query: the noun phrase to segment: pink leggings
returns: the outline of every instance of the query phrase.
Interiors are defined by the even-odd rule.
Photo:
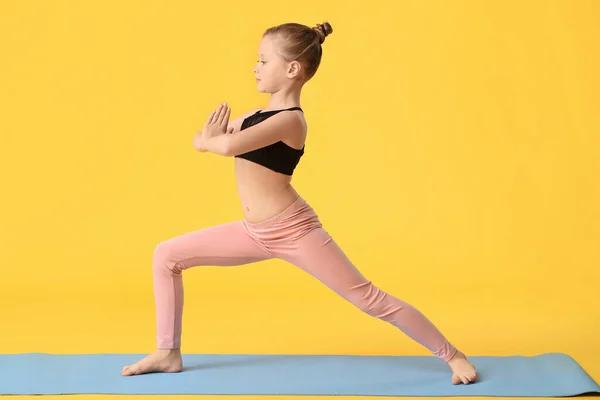
[[[323,227],[315,211],[300,195],[295,202],[273,218],[257,223],[241,220],[222,224],[181,235],[160,243],[155,249],[153,260],[154,291],[156,304],[157,349],[176,349],[181,347],[181,337],[184,289],[182,279],[182,271],[193,266],[232,266],[252,263],[274,258],[282,259],[306,271],[359,309],[371,316],[387,321],[446,362],[456,354],[457,350],[424,315],[411,305],[381,290],[361,274]]]

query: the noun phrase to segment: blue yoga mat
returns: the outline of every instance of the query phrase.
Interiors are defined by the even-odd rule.
[[[120,375],[122,367],[143,358],[145,354],[67,354],[27,353],[0,355],[0,395],[116,394],[149,394],[236,395],[300,395],[395,396],[455,396],[552,397],[600,393],[600,386],[567,354],[551,353],[532,357],[516,356],[501,357],[483,356],[469,357],[478,369],[479,381],[469,385],[452,385],[450,370],[443,362],[432,356],[356,356],[334,355],[247,355],[183,354],[184,371],[179,373],[158,373],[125,377]]]

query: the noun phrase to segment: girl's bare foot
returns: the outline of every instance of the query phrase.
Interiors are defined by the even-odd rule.
[[[472,383],[476,381],[477,375],[474,365],[468,361],[466,357],[463,353],[459,351],[455,355],[454,357],[447,362],[453,373],[452,380],[452,384],[456,385],[461,383],[466,384]]]
[[[121,374],[124,376],[136,375],[154,372],[181,372],[183,369],[183,364],[180,349],[175,349],[167,350],[159,349],[134,364],[123,367]]]

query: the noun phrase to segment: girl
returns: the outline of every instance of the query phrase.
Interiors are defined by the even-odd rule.
[[[462,352],[458,351],[423,314],[411,305],[381,290],[362,275],[323,227],[315,210],[290,186],[293,172],[304,152],[307,128],[300,102],[302,86],[313,77],[319,66],[325,37],[333,32],[331,25],[326,22],[313,28],[291,22],[268,29],[259,43],[259,61],[253,70],[259,91],[271,94],[268,108],[253,110],[230,121],[230,109],[225,102],[212,112],[201,132],[194,135],[193,144],[196,150],[234,158],[237,187],[244,213],[243,219],[188,233],[162,242],[154,249],[153,270],[157,325],[157,350],[134,364],[123,367],[122,376],[155,372],[179,372],[183,370],[181,350],[181,335],[183,304],[182,271],[194,266],[230,266],[248,264],[274,258],[285,260],[307,272],[365,313],[388,322],[425,347],[450,367],[454,384],[475,382],[476,370]]]

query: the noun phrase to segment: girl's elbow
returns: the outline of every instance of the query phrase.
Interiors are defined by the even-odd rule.
[[[234,157],[244,152],[243,145],[235,140],[236,139],[232,137],[227,137],[228,140],[224,140],[222,144],[221,151],[223,156],[230,157]]]
[[[226,157],[230,157],[234,156],[234,150],[232,146],[231,145],[230,141],[223,141],[222,145],[218,148],[219,155]]]

